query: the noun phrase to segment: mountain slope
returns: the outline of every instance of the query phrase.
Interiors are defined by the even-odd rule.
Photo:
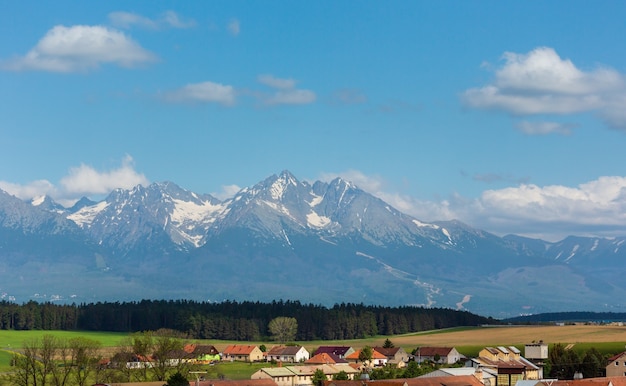
[[[620,279],[625,272],[623,240],[571,237],[555,243],[514,236],[499,237],[456,221],[426,223],[401,212],[340,177],[330,182],[302,182],[286,170],[240,191],[226,201],[188,191],[168,181],[126,190],[116,189],[101,203],[84,199],[68,210],[45,198],[27,203],[0,191],[0,256],[6,278],[28,275],[32,282],[7,280],[1,290],[23,300],[42,292],[100,300],[133,300],[144,298],[219,300],[227,299],[250,300],[294,299],[324,304],[348,302],[388,305],[420,305],[459,308],[486,315],[507,316],[522,313],[570,310],[626,310],[626,305],[620,301],[626,294],[626,285]],[[33,267],[46,263],[45,272],[56,271],[50,280],[39,281],[33,278]],[[61,264],[69,264],[68,276],[62,275]]]

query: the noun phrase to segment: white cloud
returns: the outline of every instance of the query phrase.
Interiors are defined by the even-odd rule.
[[[234,19],[230,21],[228,25],[228,31],[234,36],[238,36],[240,33],[240,23],[238,20]]]
[[[36,180],[24,185],[17,184],[5,181],[0,181],[0,188],[10,194],[24,200],[30,199],[45,195],[52,196],[56,195],[57,190],[53,184],[46,180]]]
[[[69,170],[68,174],[61,179],[58,187],[46,180],[39,180],[23,185],[0,181],[0,188],[21,199],[26,200],[45,195],[49,196],[62,205],[70,206],[78,199],[83,196],[91,197],[105,195],[118,188],[129,189],[139,185],[147,186],[150,182],[144,175],[135,171],[132,157],[126,155],[119,168],[106,171],[100,171],[88,165],[82,164]]]
[[[153,19],[134,13],[129,12],[119,11],[109,13],[108,17],[111,24],[119,28],[129,29],[135,26],[146,29],[160,29],[166,27],[184,29],[194,27],[196,24],[194,20],[184,20],[175,12],[170,10],[163,13],[159,18]]]
[[[199,83],[189,84],[177,90],[172,91],[165,94],[165,100],[172,102],[195,102],[218,103],[227,106],[234,105],[236,98],[236,92],[233,86],[206,81]]]
[[[557,241],[569,235],[612,237],[617,236],[624,236],[626,227],[626,177],[616,176],[606,176],[572,187],[558,185],[540,186],[529,184],[520,184],[514,187],[484,191],[478,198],[469,198],[454,194],[448,198],[437,201],[423,200],[389,191],[386,183],[380,176],[368,176],[358,171],[351,170],[346,172],[324,174],[318,179],[328,181],[339,176],[354,183],[360,188],[378,197],[403,212],[423,221],[440,221],[456,219],[476,228],[485,230],[498,235],[515,234],[540,238],[550,241]]]
[[[291,90],[281,90],[277,91],[269,97],[265,98],[264,102],[268,105],[298,104],[297,105],[313,103],[316,99],[316,94],[309,90],[302,90],[295,89]]]
[[[521,121],[516,125],[519,130],[526,134],[531,135],[545,135],[554,133],[564,135],[571,135],[571,130],[574,125],[570,124],[566,124],[555,122],[547,122],[545,121],[539,122]]]
[[[78,196],[96,194],[106,194],[117,188],[128,189],[138,185],[146,185],[150,182],[144,175],[135,171],[134,168],[132,157],[126,156],[120,168],[109,171],[101,172],[88,165],[82,164],[80,166],[71,168],[68,175],[61,179],[60,184],[64,192],[71,195]]]
[[[257,77],[258,82],[267,86],[278,89],[293,89],[296,85],[296,80],[289,78],[278,78],[268,74],[264,74]]]
[[[59,72],[66,72],[83,71],[96,68],[101,64],[110,63],[126,67],[130,67],[155,60],[155,56],[120,31],[102,26],[93,26],[79,25],[68,27],[58,25],[54,27],[24,56],[15,58],[2,63],[2,69],[17,71],[32,70]]]
[[[237,185],[232,185],[226,185],[222,186],[222,190],[219,192],[211,193],[211,195],[221,200],[224,200],[232,197],[242,189]]]
[[[179,28],[183,29],[190,28],[194,27],[196,25],[195,21],[190,19],[186,20],[181,19],[175,12],[170,10],[171,11],[166,11],[163,15],[161,19],[167,25],[174,28]]]
[[[297,105],[314,103],[316,99],[316,95],[313,91],[304,89],[296,89],[296,80],[289,78],[278,78],[268,74],[257,76],[258,82],[275,89],[273,93],[269,94],[261,93],[254,93],[264,104],[269,105],[297,104]]]
[[[552,114],[562,115],[589,112],[595,113],[612,126],[626,129],[626,117],[622,112],[626,106],[626,83],[622,74],[610,68],[599,67],[589,71],[584,71],[576,67],[571,60],[561,58],[554,49],[547,47],[540,47],[526,54],[508,53],[503,54],[504,65],[495,71],[495,79],[489,84],[482,87],[469,89],[463,93],[462,98],[468,106],[475,108],[501,110],[518,115]]]
[[[149,29],[157,29],[159,26],[157,22],[151,19],[134,13],[119,11],[109,13],[108,17],[111,24],[119,28],[127,29],[132,27],[136,25],[142,28]]]

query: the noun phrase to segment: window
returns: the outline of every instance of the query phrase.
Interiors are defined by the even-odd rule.
[[[615,366],[618,366],[619,365],[619,361],[616,361],[615,364]]]

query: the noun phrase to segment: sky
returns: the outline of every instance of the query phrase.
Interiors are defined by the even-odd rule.
[[[626,2],[620,1],[368,1],[108,1],[104,2],[0,0],[0,189],[25,200],[46,194],[67,206],[83,196],[100,200],[113,190],[169,180],[188,190],[223,198],[287,169],[302,181],[328,180],[340,176],[422,221],[458,220],[500,236],[512,233],[556,242],[568,235],[612,237],[626,235]]]

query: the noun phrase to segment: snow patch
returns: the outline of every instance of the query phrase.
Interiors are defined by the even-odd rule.
[[[214,205],[207,201],[203,202],[200,204],[193,202],[176,199],[172,199],[174,204],[174,208],[170,216],[173,223],[180,224],[187,221],[194,221],[194,222],[206,220],[211,215],[219,212],[223,209],[223,205]],[[212,218],[211,222],[215,220]]]
[[[82,228],[90,226],[96,216],[106,208],[110,205],[105,200],[95,205],[83,207],[78,211],[74,213],[67,216],[67,218],[75,223]]]
[[[595,242],[594,243],[592,247],[591,246],[591,251],[595,251],[597,248],[599,244],[599,240],[597,239],[593,241]]]
[[[326,226],[331,223],[331,220],[327,217],[318,215],[318,214],[313,211],[312,211],[306,215],[307,220],[307,224],[312,227],[318,228],[322,228]]]
[[[31,204],[34,206],[38,206],[44,203],[46,197],[45,195],[41,195],[43,196],[36,197],[32,199]]]
[[[314,197],[309,204],[311,207],[315,207],[316,206],[323,200],[323,196],[314,196]]]
[[[439,229],[439,226],[434,224],[431,224],[423,223],[415,219],[412,220],[412,221],[416,226],[421,228],[423,227],[435,229]]]
[[[575,255],[578,250],[580,246],[581,245],[577,245],[579,244],[575,245],[570,253],[570,255],[563,261],[567,262]]]

